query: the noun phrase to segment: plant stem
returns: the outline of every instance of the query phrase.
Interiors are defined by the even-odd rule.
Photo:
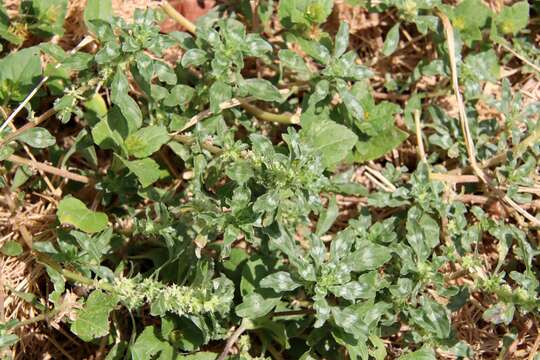
[[[225,346],[222,352],[217,359],[218,360],[223,360],[225,359],[232,348],[232,347],[236,342],[243,332],[246,330],[245,321],[243,320],[240,325],[235,331],[232,335],[227,341]]]
[[[17,164],[30,166],[42,171],[45,172],[75,181],[87,184],[91,182],[91,179],[88,177],[70,172],[69,171],[35,161],[26,159],[22,157],[15,155],[10,155],[6,160]]]
[[[38,322],[46,320],[53,317],[59,313],[62,309],[61,305],[59,307],[47,312],[41,314],[26,320],[19,322],[9,329],[11,330],[15,330],[22,327]]]
[[[186,18],[177,11],[168,1],[164,0],[163,0],[160,5],[163,10],[168,16],[179,24],[192,34],[195,34],[196,30],[196,26]]]
[[[261,120],[279,123],[284,124],[299,124],[299,118],[294,115],[289,113],[279,114],[271,113],[263,110],[255,106],[244,101],[240,100],[240,106],[249,113],[253,115]]]
[[[8,134],[5,138],[0,140],[0,146],[4,145],[18,136],[29,129],[34,127],[40,124],[54,115],[57,111],[53,108],[51,108],[37,118],[33,121],[26,124],[20,128],[13,132]]]
[[[108,283],[98,282],[79,273],[69,270],[62,268],[61,265],[47,255],[38,252],[37,256],[39,261],[49,266],[58,272],[62,274],[65,278],[81,284],[87,285],[102,289],[110,292],[114,292],[114,286]]]
[[[201,143],[201,147],[205,149],[211,153],[214,154],[218,155],[223,153],[223,149],[220,148],[214,145],[207,141]],[[173,136],[173,139],[187,145],[192,145],[195,141],[195,139],[191,136],[178,134]]]

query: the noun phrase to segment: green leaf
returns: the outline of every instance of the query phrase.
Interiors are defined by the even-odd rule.
[[[249,162],[240,160],[235,162],[229,166],[226,170],[226,175],[231,179],[235,181],[240,185],[245,184],[248,180],[254,176],[254,172]]]
[[[122,71],[118,70],[115,75],[111,84],[111,99],[114,104],[116,104],[127,121],[129,134],[139,128],[142,124],[142,113],[136,101],[128,95],[129,85],[127,78]]]
[[[28,28],[35,34],[46,37],[54,35],[63,35],[64,31],[63,27],[66,14],[68,1],[66,0],[33,0],[31,1],[22,1],[20,7],[20,16],[27,18],[32,18],[37,20]]]
[[[230,100],[232,97],[232,90],[231,86],[221,81],[217,81],[212,84],[209,90],[210,110],[214,113],[219,113],[221,109],[220,106],[223,102]]]
[[[367,335],[368,329],[367,325],[364,322],[358,311],[351,306],[343,309],[336,307],[332,307],[332,313],[335,322],[337,326],[343,329],[343,330],[357,338],[363,337]]]
[[[1,253],[7,256],[12,256],[16,257],[23,253],[23,249],[20,243],[16,241],[11,240],[5,242],[0,249]]]
[[[280,271],[269,275],[262,279],[260,283],[261,287],[274,289],[275,291],[282,292],[292,291],[301,286],[301,284],[292,279],[291,275],[288,272]]]
[[[321,43],[311,40],[304,39],[304,38],[299,37],[291,39],[299,43],[303,51],[305,51],[308,55],[312,57],[316,60],[323,64],[328,64],[331,59],[331,55],[329,49]]]
[[[464,70],[468,76],[477,81],[488,81],[495,83],[498,81],[500,70],[498,59],[495,50],[491,49],[486,51],[468,55],[465,60],[464,66]]]
[[[515,305],[510,303],[506,303],[500,302],[490,307],[483,313],[482,318],[486,321],[490,322],[494,324],[504,324],[509,325],[512,321],[514,317]]]
[[[327,232],[331,227],[339,214],[339,209],[335,195],[329,200],[327,208],[322,211],[317,222],[316,233],[319,236],[321,236]]]
[[[417,256],[418,261],[422,262],[428,259],[431,254],[433,248],[435,248],[439,243],[439,225],[429,214],[424,212],[417,207],[413,207],[408,211],[406,227],[407,231],[406,237],[408,242]]]
[[[11,53],[0,60],[0,86],[0,97],[4,99],[10,99],[16,101],[22,101],[37,83],[42,73],[39,46],[24,49]]]
[[[139,336],[129,350],[130,351],[132,360],[141,360],[154,359],[154,356],[160,354],[159,359],[172,359],[174,356],[174,350],[168,342],[162,339],[162,337],[155,326],[147,326]]]
[[[276,305],[279,301],[279,299],[272,298],[268,299],[264,299],[260,294],[256,293],[251,293],[244,297],[244,301],[235,308],[236,313],[239,317],[253,319],[259,318],[269,313]]]
[[[143,187],[147,187],[155,182],[160,178],[161,174],[159,166],[153,159],[149,158],[145,158],[140,160],[129,161],[124,159],[121,159],[125,166],[133,173],[134,173]]]
[[[422,349],[403,355],[399,357],[399,360],[436,360],[437,358],[433,350],[428,348],[422,348]]]
[[[314,123],[306,128],[300,131],[300,135],[302,140],[320,153],[323,165],[329,167],[337,164],[343,160],[347,156],[358,140],[357,136],[350,130],[346,127],[330,120],[322,120],[324,121]]]
[[[295,25],[307,27],[325,22],[327,18],[331,13],[333,6],[333,0],[287,0],[279,2],[278,15],[283,26],[289,28]]]
[[[473,41],[482,39],[482,37],[480,29],[485,26],[491,13],[488,7],[480,0],[463,0],[456,6],[450,14],[454,28],[460,31],[460,33],[464,41],[468,44]]]
[[[112,22],[113,11],[112,6],[112,0],[88,0],[84,9],[84,20],[86,25],[92,32],[96,33],[96,28],[93,24],[97,21],[101,21],[109,23]]]
[[[27,130],[17,136],[17,139],[29,145],[34,148],[38,148],[40,149],[49,147],[56,144],[56,139],[51,135],[47,129],[39,127],[35,127]]]
[[[282,65],[289,68],[294,71],[300,74],[309,74],[310,72],[309,68],[306,64],[302,57],[295,52],[287,49],[283,49],[279,51],[278,55]]]
[[[349,27],[348,23],[342,21],[340,24],[337,34],[336,33],[334,52],[334,57],[337,58],[344,54],[349,44]]]
[[[164,82],[168,85],[175,85],[177,82],[177,77],[174,71],[170,66],[160,62],[155,62],[154,65],[154,70],[160,81]]]
[[[15,344],[19,341],[19,337],[17,335],[13,334],[4,334],[0,335],[0,349],[4,349],[10,346]]]
[[[356,281],[352,281],[342,285],[332,286],[330,289],[336,296],[341,297],[349,301],[353,301],[357,299],[365,299],[374,298],[376,293],[377,287],[377,281],[378,279],[377,272],[373,271],[365,274],[361,274]]]
[[[196,353],[188,355],[184,355],[177,359],[182,360],[215,360],[218,355],[217,353],[200,351]]]
[[[96,212],[89,210],[83,202],[73,197],[69,196],[62,199],[58,205],[57,216],[62,224],[69,224],[88,233],[93,233],[101,231],[107,228],[108,219],[106,214],[101,212]]]
[[[113,310],[117,303],[116,297],[114,295],[105,293],[100,290],[94,290],[89,296],[82,310],[79,311],[76,319],[71,326],[71,331],[84,341],[89,341],[107,335],[109,332],[109,313]]]
[[[144,127],[129,135],[125,141],[125,145],[129,155],[132,155],[138,158],[142,158],[150,156],[161,148],[161,146],[168,142],[170,138],[168,133],[165,127],[152,125],[152,126]]]
[[[110,124],[112,123],[118,126],[118,123],[112,121],[111,116],[101,120],[93,127],[91,132],[94,143],[104,150],[111,149],[117,149],[122,147],[124,141],[120,131],[114,128]]]
[[[360,137],[356,147],[356,151],[354,156],[354,160],[360,163],[379,158],[393,149],[397,147],[409,137],[408,133],[396,127],[392,127],[385,130],[374,136],[370,136]]]
[[[109,349],[107,355],[104,360],[123,360],[124,358],[125,353],[128,346],[126,341],[119,341],[121,342],[117,342],[110,350]]]
[[[6,145],[4,145],[0,147],[0,161],[3,161],[10,157],[14,152],[15,151],[14,147]],[[1,180],[0,183],[1,184],[2,184]]]
[[[385,56],[389,56],[390,55],[396,50],[399,43],[400,37],[400,23],[398,22],[391,28],[387,34],[387,35],[384,42],[382,51]]]
[[[339,91],[343,103],[352,117],[358,120],[364,120],[364,111],[362,106],[360,102],[350,91],[343,89]]]
[[[449,311],[445,307],[430,299],[423,297],[420,300],[420,307],[415,309],[410,310],[411,315],[410,317],[412,322],[438,339],[446,339],[450,336],[451,328]]]
[[[194,48],[193,49],[189,49],[183,56],[181,60],[181,65],[185,68],[189,66],[199,66],[203,64],[207,61],[207,56],[206,52],[200,49]]]
[[[0,1],[0,38],[2,38],[13,44],[17,45],[21,44],[23,40],[18,36],[13,33],[10,29],[10,20],[8,15],[4,7],[3,2]],[[2,49],[0,45],[0,51]]]
[[[99,118],[104,118],[107,114],[107,105],[105,101],[101,95],[97,93],[84,102],[84,107],[88,110],[92,112],[94,114]]]
[[[272,83],[267,80],[263,79],[248,79],[241,83],[245,91],[249,94],[260,100],[267,101],[273,101],[280,102],[282,101],[282,97],[279,91]]]
[[[266,41],[262,39],[259,35],[254,34],[250,34],[246,37],[245,44],[245,51],[247,55],[257,57],[264,57],[268,53],[272,52],[272,46]]]
[[[514,35],[526,27],[528,23],[529,17],[529,5],[527,1],[521,1],[516,3],[511,6],[505,6],[495,19],[498,26],[501,31],[505,34],[512,34]]]
[[[175,106],[179,105],[183,108],[187,107],[189,103],[192,99],[195,94],[195,90],[191,87],[183,84],[179,84],[174,86],[170,91],[170,93],[164,100],[164,105],[169,106]]]
[[[368,270],[375,270],[390,260],[391,256],[391,250],[387,247],[366,241],[364,241],[357,245],[358,249],[344,259],[352,270],[358,272],[362,272]]]

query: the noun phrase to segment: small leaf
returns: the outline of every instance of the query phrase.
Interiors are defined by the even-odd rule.
[[[399,357],[399,360],[436,360],[437,358],[435,355],[434,351],[428,348],[422,348],[422,349],[415,351]]]
[[[250,178],[254,176],[254,173],[250,163],[247,161],[240,161],[235,162],[228,167],[226,171],[226,175],[231,179],[235,181],[240,185],[245,184]]]
[[[287,67],[296,72],[301,74],[305,74],[311,72],[302,57],[295,52],[287,49],[284,49],[279,51],[278,55],[281,62],[283,66]]]
[[[147,326],[137,338],[134,344],[131,346],[130,351],[132,360],[141,360],[154,359],[157,354],[161,353],[159,359],[172,359],[174,350],[168,342],[162,339],[162,337],[154,326]]]
[[[194,48],[193,49],[189,49],[183,56],[181,60],[181,64],[184,68],[190,66],[198,66],[204,64],[207,60],[207,56],[206,52],[200,49]]]
[[[19,341],[19,337],[17,335],[13,334],[2,334],[4,335],[0,335],[0,349],[3,349],[15,344]]]
[[[95,114],[98,118],[104,118],[107,114],[107,105],[105,101],[101,95],[97,93],[96,93],[86,101],[84,103],[84,107],[88,110]]]
[[[187,107],[189,103],[195,94],[195,90],[191,87],[183,84],[179,84],[174,86],[170,91],[170,93],[164,100],[164,105],[172,107],[178,105],[183,108]]]
[[[249,34],[245,40],[246,50],[247,55],[257,57],[263,57],[268,53],[272,52],[272,46],[268,42],[264,40],[258,35],[253,34]]]
[[[400,23],[396,23],[389,31],[384,42],[382,51],[385,56],[389,56],[390,55],[396,50],[399,43],[400,36],[399,32],[400,28]]]
[[[260,283],[261,287],[274,289],[276,291],[281,292],[292,291],[301,286],[302,285],[293,280],[290,274],[283,271],[279,271],[279,272],[271,274],[262,279]]]
[[[506,325],[510,324],[513,319],[515,310],[514,304],[502,303],[502,302],[492,306],[485,311],[482,316],[483,319],[494,324],[506,324]]]
[[[278,102],[282,101],[282,97],[278,89],[267,80],[261,79],[246,79],[242,84],[246,92],[251,95],[260,100],[267,101],[274,101]]]
[[[342,21],[339,28],[338,32],[337,32],[335,40],[334,57],[337,58],[344,54],[349,44],[349,27],[348,23]]]
[[[455,7],[450,15],[451,15],[452,22],[454,27],[459,30],[461,36],[468,46],[472,41],[481,40],[482,36],[480,29],[485,26],[491,13],[490,9],[486,6],[482,0],[463,0]]]
[[[442,305],[428,298],[422,297],[420,300],[420,305],[418,308],[410,310],[410,320],[415,323],[433,336],[439,339],[445,339],[450,336],[451,326],[449,310]]]
[[[390,260],[391,256],[391,250],[387,247],[365,241],[357,245],[358,250],[355,251],[345,259],[353,271],[360,272],[368,270],[375,270]]]
[[[149,126],[140,129],[134,133],[130,134],[125,141],[126,148],[129,154],[138,158],[142,158],[150,156],[161,148],[161,146],[168,142],[170,138],[165,127],[161,126]]]
[[[259,318],[269,313],[276,305],[279,301],[279,299],[264,299],[260,294],[256,293],[251,293],[244,297],[244,301],[235,308],[236,313],[239,317],[253,319]]]
[[[342,89],[339,92],[342,99],[343,103],[352,117],[358,120],[364,120],[364,111],[362,106],[360,102],[350,91]]]
[[[129,161],[124,159],[121,160],[129,170],[136,175],[140,182],[143,187],[147,187],[157,181],[160,177],[160,170],[159,166],[155,161],[150,158],[145,158],[140,160]]]
[[[123,139],[121,133],[117,129],[113,129],[110,125],[112,121],[110,118],[105,118],[101,120],[93,127],[91,132],[94,143],[104,150],[109,149],[115,149],[120,148],[123,144]]]
[[[46,148],[55,144],[56,144],[56,139],[51,135],[47,129],[39,127],[35,127],[27,130],[20,134],[17,139],[35,148]]]
[[[355,161],[362,162],[377,159],[398,146],[409,137],[408,133],[396,127],[390,127],[389,129],[385,130],[374,136],[360,138],[356,148],[356,153],[354,157]]]
[[[321,156],[323,165],[327,167],[337,164],[347,156],[358,140],[357,136],[348,128],[333,121],[328,120],[317,122],[313,124],[306,129],[302,129],[300,133],[302,139],[313,148],[319,152]]]
[[[154,64],[154,68],[157,75],[160,81],[164,82],[169,85],[175,85],[177,81],[177,77],[174,71],[170,66],[160,62],[155,62]]]
[[[330,52],[327,47],[322,44],[318,42],[298,37],[295,39],[300,45],[303,51],[305,51],[308,55],[312,57],[316,60],[323,64],[327,64],[331,61],[331,56]]]
[[[336,295],[350,301],[353,301],[360,298],[365,299],[374,298],[376,293],[377,287],[376,280],[377,282],[377,273],[375,271],[360,275],[356,281],[352,281],[345,284],[331,287],[331,291]]]
[[[100,290],[94,290],[89,296],[82,310],[79,311],[76,319],[71,326],[71,331],[84,341],[89,341],[107,335],[109,332],[109,314],[116,305],[117,301],[115,296],[105,293]]]
[[[134,99],[128,95],[129,84],[125,75],[119,69],[115,74],[111,86],[111,99],[114,104],[117,105],[120,111],[127,121],[129,134],[142,126],[142,113],[140,107]]]
[[[35,85],[39,79],[40,75],[42,74],[39,47],[35,46],[10,53],[0,60],[0,86],[0,98],[5,99],[9,99],[17,101],[22,101]]]
[[[221,109],[220,106],[223,102],[230,100],[232,97],[232,90],[231,86],[221,81],[217,81],[212,84],[209,91],[210,109],[213,113],[219,113]]]
[[[516,3],[511,6],[505,6],[496,18],[496,22],[499,26],[500,30],[505,34],[515,34],[526,27],[528,23],[529,17],[529,5],[527,1],[521,1]]]
[[[69,224],[88,233],[95,233],[104,230],[107,226],[108,219],[106,214],[101,212],[96,212],[89,210],[83,202],[73,197],[69,196],[62,199],[58,205],[57,216],[62,224]]]
[[[2,246],[0,249],[1,253],[7,256],[12,256],[16,257],[23,253],[23,249],[20,243],[16,241],[10,240],[12,241],[6,241]]]
[[[320,236],[326,233],[330,229],[337,217],[339,213],[339,208],[337,204],[336,196],[330,198],[327,208],[323,211],[321,213],[318,220],[316,230],[316,235]]]
[[[92,23],[96,21],[96,20],[105,22],[110,23],[112,20],[113,11],[112,6],[112,0],[88,0],[86,5],[84,8],[84,20],[87,25],[94,33],[96,29],[94,28]]]
[[[471,77],[476,80],[483,81],[489,81],[493,83],[496,83],[499,77],[500,69],[497,56],[494,50],[492,49],[489,50],[468,55],[465,60],[464,68]]]

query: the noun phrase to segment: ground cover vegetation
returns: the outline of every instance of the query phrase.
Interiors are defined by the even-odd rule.
[[[1,230],[0,348],[4,359],[62,358],[123,359],[405,359],[539,359],[540,264],[538,235],[540,128],[539,4],[533,1],[349,0],[218,1],[213,10],[191,22],[168,2],[149,2],[129,16],[115,16],[111,0],[90,0],[80,3],[63,0],[24,0],[17,5],[0,3],[0,146]],[[72,14],[77,4],[81,19],[78,33],[73,31]],[[178,25],[163,31],[164,19]]]

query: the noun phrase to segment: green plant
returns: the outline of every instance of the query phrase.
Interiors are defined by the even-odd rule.
[[[527,32],[530,8],[525,0],[494,12],[479,0],[465,0],[452,7],[439,1],[398,0],[351,2],[363,11],[390,14],[395,20],[386,30],[379,57],[389,59],[404,49],[402,34],[413,31],[430,42],[434,55],[418,62],[407,76],[381,74],[377,64],[359,58],[350,38],[351,26],[342,20],[332,35],[324,26],[334,7],[333,1],[261,1],[255,10],[239,1],[238,12],[222,18],[215,10],[191,25],[165,1],[161,7],[135,11],[133,21],[111,16],[111,1],[89,0],[84,15],[96,52],[70,51],[46,41],[24,49],[17,30],[23,24],[40,38],[60,33],[67,2],[22,1],[20,18],[10,19],[0,11],[0,36],[6,41],[0,65],[0,97],[4,119],[0,135],[1,184],[7,195],[20,194],[10,210],[13,214],[32,193],[48,192],[57,210],[49,231],[31,235],[32,255],[44,266],[53,289],[36,319],[6,322],[0,326],[0,347],[15,346],[19,328],[58,315],[81,340],[108,348],[108,360],[129,356],[134,359],[173,358],[216,359],[215,343],[224,348],[219,358],[354,359],[433,359],[437,356],[474,357],[474,348],[456,330],[452,319],[467,305],[479,306],[484,321],[509,326],[522,317],[535,319],[540,309],[538,251],[534,230],[540,222],[534,215],[539,148],[538,102],[524,100],[500,71],[511,60],[500,55],[501,46],[526,64],[523,68],[538,77],[537,52]],[[384,156],[412,145],[418,148],[418,158],[395,165]],[[189,32],[160,33],[159,24],[168,15],[179,21]],[[273,7],[283,30],[266,29],[266,36],[258,32],[259,20],[271,17]],[[386,88],[408,98],[406,103],[380,98],[381,77]],[[0,249],[6,256],[19,256],[24,248],[10,240]],[[438,99],[450,93],[460,115],[451,114]],[[181,47],[183,56],[175,64],[164,60],[165,51]],[[505,204],[505,219],[486,211],[490,202]],[[427,90],[418,84],[423,77],[437,77],[439,85]],[[90,294],[73,299],[72,284],[84,285]],[[493,108],[500,118],[480,118],[481,105]],[[367,187],[354,180],[361,169],[376,187]],[[480,255],[492,244],[497,262],[483,261]],[[500,97],[482,91],[487,82],[494,86],[500,81]],[[354,197],[354,209],[343,212],[343,200]],[[27,123],[20,128],[18,121],[26,111]],[[129,313],[131,325],[120,319]]]

